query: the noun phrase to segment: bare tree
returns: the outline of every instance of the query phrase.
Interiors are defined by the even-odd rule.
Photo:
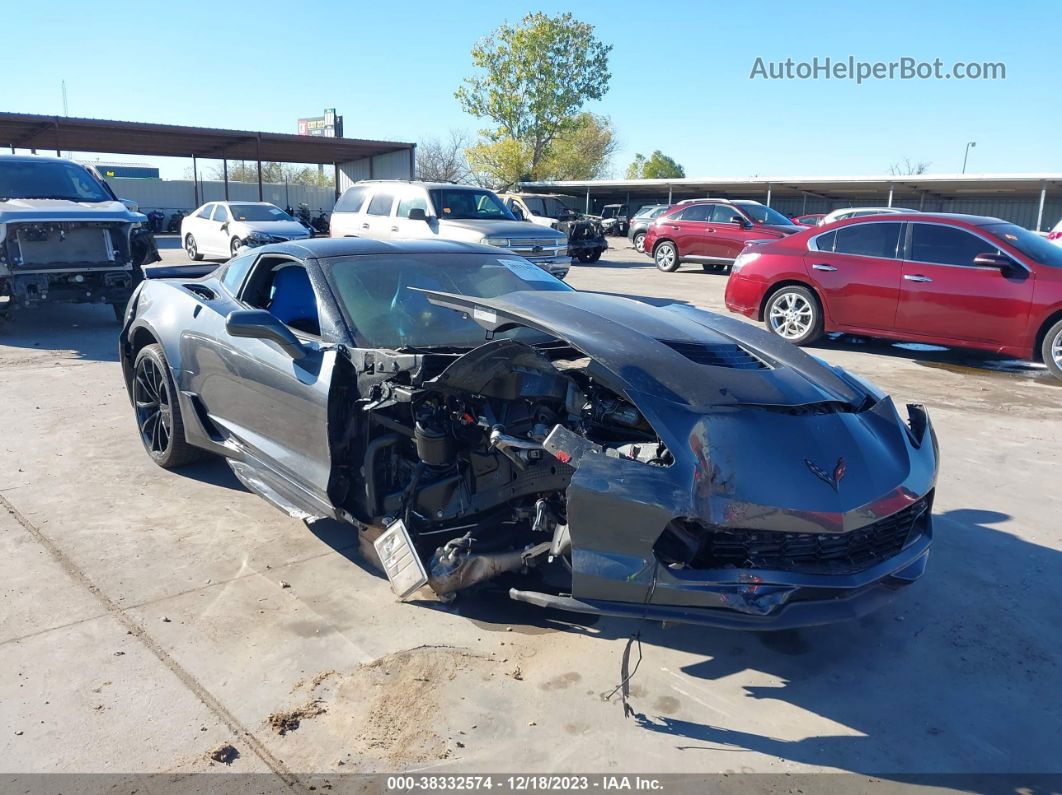
[[[905,158],[903,162],[894,164],[889,169],[890,175],[897,176],[904,176],[926,174],[931,163],[927,161],[920,161],[913,163],[909,158]]]
[[[435,138],[423,140],[417,144],[416,165],[417,179],[430,182],[466,182],[471,173],[464,152],[471,142],[468,134],[461,130],[451,129],[446,139]]]

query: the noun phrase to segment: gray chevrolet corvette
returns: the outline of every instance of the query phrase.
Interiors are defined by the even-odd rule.
[[[562,610],[751,629],[781,629],[853,618],[876,608],[924,573],[932,541],[931,509],[938,466],[937,442],[923,405],[908,404],[903,417],[889,397],[841,368],[832,367],[752,325],[680,304],[658,307],[620,297],[576,291],[528,261],[491,247],[450,242],[327,239],[265,246],[236,257],[205,276],[160,266],[150,271],[130,302],[120,341],[120,357],[142,444],[157,464],[172,469],[209,453],[223,456],[246,486],[289,514],[310,521],[327,516],[347,524],[403,600],[429,588],[446,601],[465,588],[502,586],[512,599]]]

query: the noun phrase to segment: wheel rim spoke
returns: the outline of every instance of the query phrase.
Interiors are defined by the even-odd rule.
[[[145,445],[153,454],[162,454],[167,450],[171,436],[172,420],[172,412],[165,375],[159,366],[150,359],[143,359],[137,369],[134,381],[134,402],[138,425]]]

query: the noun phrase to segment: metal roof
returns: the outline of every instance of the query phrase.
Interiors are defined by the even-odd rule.
[[[60,150],[125,154],[243,160],[254,160],[316,164],[345,162],[391,152],[414,149],[414,143],[323,137],[135,122],[1,112],[0,117],[0,146],[56,151]]]
[[[535,182],[522,183],[521,190],[564,191],[578,195],[598,191],[612,194],[626,190],[641,196],[666,196],[671,192],[684,195],[697,192],[727,194],[764,194],[769,189],[774,197],[807,195],[842,198],[846,195],[858,195],[873,191],[920,191],[940,195],[1038,193],[1042,187],[1053,188],[1062,187],[1062,172],[1025,174],[963,174],[847,176],[829,177],[805,176],[760,176],[740,178],[701,178]]]

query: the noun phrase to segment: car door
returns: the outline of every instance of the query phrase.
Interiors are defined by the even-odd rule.
[[[703,256],[705,252],[705,231],[712,206],[707,204],[693,204],[663,217],[657,223],[659,237],[671,239],[676,244],[680,257],[693,256]]]
[[[1033,293],[1034,280],[1031,273],[1017,262],[1009,269],[975,265],[973,260],[979,254],[1002,253],[995,243],[967,229],[939,222],[912,222],[908,234],[907,253],[902,266],[903,275],[896,326],[902,331],[946,341],[1001,344],[1014,344],[1024,333]]]
[[[182,228],[185,235],[191,234],[195,240],[197,248],[201,252],[210,250],[209,240],[210,226],[210,219],[213,214],[215,203],[209,203],[204,205],[184,220]]]
[[[398,239],[421,239],[435,237],[435,233],[426,220],[409,218],[410,211],[421,210],[427,215],[431,213],[429,200],[425,190],[417,186],[409,186],[400,191],[392,220],[391,229],[392,237]]]
[[[216,255],[227,256],[230,252],[230,236],[228,232],[228,227],[232,217],[228,207],[222,203],[217,203],[209,225],[209,250]]]
[[[734,260],[750,239],[763,239],[763,233],[757,234],[750,221],[737,209],[731,205],[717,203],[712,209],[712,213],[705,231],[705,251],[708,256],[725,260]]]
[[[396,194],[394,187],[389,185],[376,187],[361,217],[359,228],[355,230],[358,236],[376,239],[388,239],[392,237],[392,210],[395,202]]]
[[[360,226],[361,211],[369,188],[363,185],[355,185],[345,190],[334,206],[329,226],[330,237],[336,238],[357,236]]]
[[[328,486],[331,473],[331,456],[328,433],[328,398],[337,347],[320,336],[319,322],[322,299],[312,284],[305,263],[289,256],[262,254],[254,264],[237,295],[230,298],[234,307],[267,309],[288,326],[304,346],[305,357],[295,360],[272,341],[230,336],[224,328],[224,317],[219,313],[216,329],[204,336],[213,337],[213,344],[199,345],[192,365],[196,374],[189,380],[211,422],[231,442],[242,448],[252,466],[265,466],[304,497],[299,506],[316,514],[329,507]]]
[[[868,222],[850,224],[811,238],[805,261],[807,271],[825,299],[827,313],[833,325],[857,329],[893,330],[899,298],[902,266],[900,241],[903,228],[903,222]]]

